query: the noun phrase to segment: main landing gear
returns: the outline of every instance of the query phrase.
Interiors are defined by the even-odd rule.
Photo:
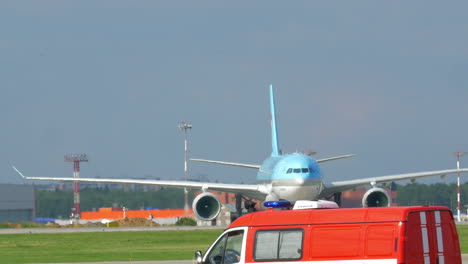
[[[337,192],[337,193],[332,194],[334,195],[329,196],[327,200],[330,200],[333,196],[333,200],[340,208],[341,206],[341,198],[342,194],[341,192]]]
[[[243,212],[243,208],[247,209],[247,213],[255,212],[256,210],[255,205],[257,204],[251,200],[246,198],[239,194],[237,194],[235,195],[236,203],[236,210],[238,214],[238,217],[242,216]],[[244,199],[244,205],[242,208],[242,199]]]

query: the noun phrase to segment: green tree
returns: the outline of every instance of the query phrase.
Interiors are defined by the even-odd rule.
[[[411,183],[404,185],[398,185],[397,192],[397,204],[402,206],[413,205],[437,205],[446,206],[454,210],[456,209],[456,194],[457,188],[456,184],[437,183],[428,185],[424,184],[416,183]],[[462,206],[464,205],[465,198],[468,193],[468,184],[466,183],[461,186],[462,195],[461,193],[461,202]]]
[[[99,208],[108,207],[125,207],[132,210],[146,209],[148,207],[161,209],[180,208],[184,207],[183,189],[177,188],[163,188],[157,191],[135,191],[131,190],[127,191],[116,189],[112,190],[104,188],[88,188],[80,191],[81,211],[92,211]],[[45,191],[39,190],[36,192],[37,206],[37,217],[68,218],[71,212],[73,205],[73,191]],[[193,191],[188,195],[193,198]]]

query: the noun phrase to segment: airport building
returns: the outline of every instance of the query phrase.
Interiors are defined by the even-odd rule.
[[[12,223],[27,222],[34,222],[36,215],[36,208],[35,189],[34,185],[5,184],[0,184],[0,223],[8,222]]]

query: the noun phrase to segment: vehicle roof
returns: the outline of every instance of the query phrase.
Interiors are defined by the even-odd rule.
[[[232,223],[228,228],[243,226],[256,226],[279,225],[292,225],[315,224],[340,223],[371,222],[379,222],[406,221],[407,217],[410,212],[429,211],[442,210],[449,211],[449,208],[440,206],[413,206],[411,207],[392,207],[370,208],[356,208],[324,209],[287,210],[269,211],[250,213],[239,218]]]

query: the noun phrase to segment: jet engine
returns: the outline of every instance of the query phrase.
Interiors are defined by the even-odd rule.
[[[208,192],[204,192],[196,197],[193,201],[192,207],[195,214],[199,219],[209,221],[214,219],[219,215],[221,208],[221,204],[218,198],[213,194]]]
[[[373,187],[366,192],[363,197],[362,202],[363,207],[386,207],[390,206],[391,202],[391,200],[389,194],[385,190],[381,188]]]

